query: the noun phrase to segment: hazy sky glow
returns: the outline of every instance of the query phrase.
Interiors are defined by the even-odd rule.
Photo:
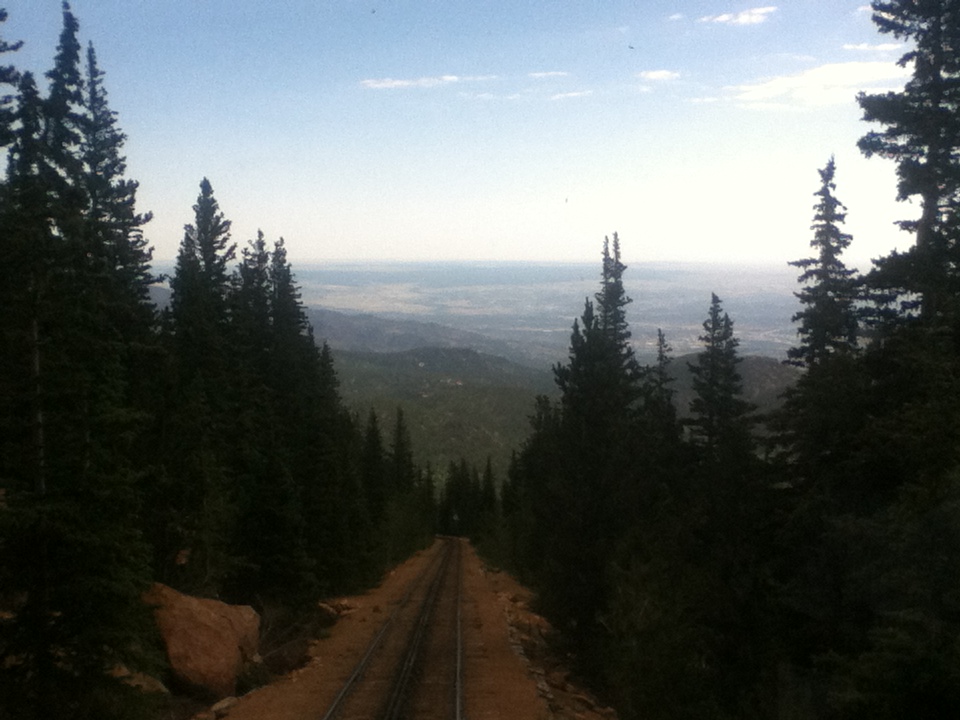
[[[838,196],[848,207],[852,265],[910,242],[891,223],[918,214],[916,206],[897,203],[892,162],[860,157],[855,141],[870,128],[861,121],[856,92],[900,89],[908,73],[894,62],[906,49],[875,32],[865,0],[788,0],[764,7],[728,0],[495,1],[469,0],[287,0],[275,4],[242,0],[73,0],[83,43],[94,41],[112,105],[127,136],[129,175],[141,182],[140,206],[156,216],[146,229],[158,260],[173,259],[203,176],[208,176],[241,244],[262,228],[269,240],[284,235],[292,260],[595,260],[604,235],[619,231],[627,260],[705,260],[783,262],[807,255],[817,170],[836,154]],[[5,39],[26,41],[13,62],[40,75],[51,66],[60,29],[60,0],[0,0],[11,16],[2,29]]]

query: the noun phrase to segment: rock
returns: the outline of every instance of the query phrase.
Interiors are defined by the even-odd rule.
[[[139,672],[132,672],[126,667],[122,665],[118,665],[108,672],[111,676],[122,680],[129,685],[137,688],[146,693],[169,694],[169,691],[160,680],[149,675]]]
[[[210,710],[216,718],[221,718],[228,714],[229,710],[238,704],[239,700],[235,697],[231,696],[223,699],[218,702],[211,707]]]
[[[326,626],[334,625],[339,617],[339,613],[336,608],[324,602],[320,602],[317,606],[318,615],[321,622]]]
[[[175,676],[188,686],[205,691],[218,698],[234,695],[237,677],[245,661],[252,661],[258,654],[260,617],[250,606],[231,606],[216,600],[190,597],[161,584],[155,584],[144,594],[144,601],[154,607],[155,618],[165,645],[169,662]]]
[[[356,610],[358,606],[356,604],[345,599],[333,601],[332,606],[339,615],[346,615],[351,613]]]
[[[565,670],[554,670],[549,673],[546,679],[549,685],[560,690],[568,690],[568,680],[569,672]]]
[[[586,710],[596,710],[596,703],[592,698],[585,694],[577,694],[575,693],[570,695],[570,700],[574,703],[580,706],[581,709]]]

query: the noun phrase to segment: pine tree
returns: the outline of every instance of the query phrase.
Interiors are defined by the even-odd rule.
[[[186,376],[201,377],[205,383],[218,383],[222,380],[225,367],[224,347],[228,317],[227,298],[230,288],[228,265],[235,257],[236,245],[230,243],[230,222],[223,217],[209,181],[205,177],[200,184],[200,194],[194,207],[195,222],[186,226],[178,254],[174,276],[171,280],[170,314],[181,367]],[[223,397],[214,391],[224,389],[220,386],[206,389],[212,396]]]
[[[742,380],[736,366],[741,362],[737,352],[739,341],[734,335],[733,323],[716,294],[712,294],[708,317],[703,323],[704,333],[700,338],[705,348],[699,353],[696,364],[689,364],[695,396],[690,405],[690,410],[694,418],[690,423],[695,441],[707,458],[717,461],[730,455],[742,457],[750,452],[751,444],[749,414],[752,408],[742,397]]]
[[[796,294],[803,307],[791,319],[798,323],[799,346],[788,349],[789,362],[806,369],[795,385],[786,392],[784,408],[773,420],[778,429],[777,444],[789,461],[790,480],[798,486],[817,484],[818,488],[805,487],[804,492],[827,492],[839,468],[854,451],[860,429],[865,398],[857,337],[859,280],[840,258],[852,238],[840,228],[845,219],[845,208],[834,195],[835,164],[832,158],[820,172],[821,185],[817,193],[811,245],[817,252],[815,257],[789,263],[803,270],[797,281],[808,285]]]
[[[595,296],[599,326],[611,347],[615,348],[625,380],[632,383],[640,373],[634,353],[629,341],[631,336],[626,316],[626,307],[633,301],[626,294],[623,284],[623,274],[628,267],[622,263],[619,236],[614,232],[612,243],[605,237],[602,258],[602,274],[601,289]]]
[[[15,118],[14,95],[10,93],[0,94],[0,149],[6,146],[13,140],[13,125]],[[14,65],[0,65],[0,88],[7,85],[11,88],[16,88],[19,74]],[[9,42],[0,37],[0,55],[19,50],[22,46],[22,42]],[[0,9],[0,25],[8,19],[8,12],[4,9]]]
[[[232,388],[234,413],[225,428],[227,445],[233,449],[229,461],[232,483],[229,491],[238,511],[231,549],[238,556],[225,586],[227,595],[234,601],[261,605],[280,602],[292,605],[316,599],[317,584],[306,548],[306,531],[300,488],[290,466],[292,452],[287,451],[286,408],[281,406],[275,389],[273,352],[275,347],[272,301],[275,295],[270,274],[272,259],[262,232],[241,252],[241,261],[232,278],[228,299],[230,323],[228,339],[234,369]]]
[[[656,362],[647,372],[644,379],[644,404],[641,414],[641,421],[645,432],[650,434],[650,442],[645,443],[646,452],[653,454],[662,470],[673,464],[668,459],[676,450],[681,435],[674,400],[675,392],[671,386],[675,380],[670,371],[672,348],[667,341],[662,329],[657,329],[657,351]]]
[[[221,212],[208,179],[203,179],[194,209],[195,222],[186,226],[171,282],[171,300],[166,321],[166,341],[170,360],[158,415],[157,476],[149,489],[157,496],[150,504],[150,539],[154,549],[155,574],[163,581],[189,592],[217,594],[224,578],[230,572],[232,560],[228,546],[235,514],[234,499],[230,495],[231,469],[228,460],[228,429],[232,426],[236,411],[231,379],[233,360],[229,349],[230,335],[228,297],[230,290],[229,262],[235,257],[235,245],[230,243],[230,225]]]
[[[919,308],[920,316],[929,323],[956,322],[958,286],[957,267],[958,201],[960,197],[960,166],[955,159],[960,148],[960,120],[956,111],[960,98],[960,58],[956,50],[960,41],[960,16],[952,2],[918,2],[914,0],[873,0],[873,20],[880,32],[910,42],[911,49],[898,60],[901,66],[913,66],[913,75],[902,91],[879,94],[861,93],[858,97],[866,121],[884,125],[884,130],[868,132],[859,142],[860,150],[869,157],[875,154],[897,161],[899,200],[920,196],[921,218],[899,222],[902,228],[916,235],[915,246],[903,254],[894,253],[880,262],[869,280],[874,287],[886,291],[890,300],[899,296],[907,313]]]
[[[65,243],[69,245],[72,252],[83,252],[78,246],[83,211],[87,202],[83,185],[83,166],[81,156],[82,129],[86,119],[83,94],[84,87],[80,58],[79,25],[67,2],[63,2],[63,24],[53,68],[45,74],[50,84],[49,94],[44,100],[42,138],[44,148],[40,172],[46,184],[57,200],[54,207],[54,215]]]
[[[103,84],[104,72],[99,68],[94,47],[90,43],[87,50],[86,80],[83,94],[86,117],[81,125],[80,148],[84,166],[84,188],[87,201],[87,245],[95,250],[97,260],[112,280],[112,291],[117,295],[110,303],[110,308],[119,314],[114,321],[127,335],[135,328],[143,329],[153,324],[153,314],[150,308],[149,285],[155,281],[149,267],[153,252],[143,234],[142,227],[152,219],[151,213],[137,213],[136,206],[137,181],[126,178],[126,159],[121,152],[127,136],[117,127],[116,113],[110,109]]]
[[[413,488],[416,476],[416,467],[414,462],[411,439],[402,408],[398,407],[396,411],[394,427],[390,451],[390,465],[389,473],[391,493],[396,497],[401,498],[408,494]]]
[[[13,601],[13,619],[0,626],[1,710],[12,717],[123,717],[133,711],[118,700],[126,694],[136,695],[108,673],[121,664],[134,669],[148,665],[149,613],[139,599],[148,582],[147,551],[137,524],[140,504],[130,440],[141,429],[129,393],[129,368],[124,350],[132,335],[149,333],[149,328],[113,323],[118,300],[107,291],[118,281],[88,230],[93,224],[83,180],[82,130],[89,116],[81,92],[76,20],[65,3],[60,44],[50,79],[50,95],[42,99],[30,74],[21,76],[19,108],[2,207],[4,251],[10,266],[3,274],[3,299],[12,301],[2,322],[5,348],[13,350],[5,365],[18,392],[2,402],[3,426],[15,430],[5,446],[3,476],[10,479],[7,510],[0,519],[0,582]],[[136,302],[130,299],[123,312],[136,313]]]
[[[377,414],[371,409],[367,421],[364,433],[363,446],[360,459],[361,463],[361,475],[362,483],[368,503],[368,512],[375,529],[380,530],[385,518],[388,496],[385,462],[385,453]]]
[[[41,340],[43,326],[46,322],[48,289],[56,262],[54,237],[50,221],[50,196],[38,170],[43,152],[41,139],[42,101],[31,73],[24,73],[20,79],[17,113],[18,126],[8,156],[7,178],[2,207],[4,232],[0,234],[5,262],[0,265],[2,300],[6,311],[2,317],[4,352],[0,356],[5,371],[0,376],[4,389],[4,423],[6,477],[15,477],[43,492],[46,486],[46,422],[43,392],[45,361]]]
[[[568,362],[553,368],[561,395],[556,414],[545,407],[519,465],[535,519],[533,533],[539,534],[545,556],[538,570],[538,582],[545,609],[579,651],[583,662],[592,663],[600,650],[603,628],[597,623],[606,608],[610,590],[606,581],[606,567],[617,543],[636,515],[641,491],[635,454],[640,442],[638,416],[644,394],[643,373],[632,352],[625,308],[630,303],[621,280],[626,267],[621,261],[619,239],[616,235],[604,241],[600,290],[593,300],[585,299],[583,315],[573,325]],[[555,459],[538,464],[532,461],[549,447],[558,454]],[[529,558],[535,553],[532,548],[525,551]]]
[[[797,364],[810,367],[838,353],[852,353],[857,347],[858,320],[856,313],[857,290],[856,271],[846,268],[840,256],[851,242],[851,236],[840,229],[846,216],[845,208],[834,195],[835,163],[833,157],[820,172],[821,186],[816,195],[819,199],[816,205],[811,245],[816,251],[816,257],[793,261],[788,264],[803,270],[797,281],[806,285],[796,296],[804,307],[792,317],[792,322],[799,322],[800,346],[788,350],[788,357]]]

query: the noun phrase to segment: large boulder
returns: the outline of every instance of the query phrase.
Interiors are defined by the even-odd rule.
[[[260,617],[251,607],[229,605],[216,600],[197,598],[185,595],[167,586],[156,583],[144,594],[144,601],[154,608],[155,618],[165,645],[170,666],[176,678],[190,687],[204,691],[218,698],[230,696],[235,693],[238,675],[246,662],[259,661],[258,650]]]

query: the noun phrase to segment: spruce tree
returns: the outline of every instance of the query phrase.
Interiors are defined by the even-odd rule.
[[[817,256],[788,263],[803,270],[797,281],[806,285],[796,296],[804,307],[792,317],[792,322],[799,323],[800,346],[788,349],[788,357],[797,364],[810,367],[835,354],[854,352],[857,346],[858,319],[856,312],[857,290],[856,271],[847,268],[841,258],[841,253],[850,245],[851,236],[840,229],[846,217],[845,208],[834,195],[835,163],[833,157],[820,172],[821,181],[812,229],[814,234],[811,244]]]
[[[368,512],[375,529],[380,530],[385,518],[388,496],[385,462],[385,455],[378,417],[375,411],[371,409],[368,416],[364,432],[363,444],[360,458],[361,466],[361,478],[368,504]]]
[[[237,517],[231,547],[237,558],[226,584],[227,595],[235,601],[262,605],[266,603],[297,604],[315,599],[316,585],[312,564],[307,555],[302,501],[298,485],[291,469],[286,440],[285,415],[288,409],[281,406],[274,388],[272,353],[275,347],[271,303],[274,296],[270,275],[271,259],[262,231],[257,236],[241,253],[241,261],[234,274],[228,299],[230,322],[228,341],[233,356],[234,376],[231,384],[233,417],[225,429],[228,446],[233,448],[229,461],[232,481],[231,496],[236,505]]]
[[[14,94],[10,92],[1,92],[0,97],[0,149],[6,146],[13,140],[13,125],[15,118]],[[0,90],[5,86],[16,89],[19,74],[14,65],[0,65]],[[19,50],[22,46],[22,42],[9,42],[0,37],[0,55]],[[0,7],[0,26],[8,19],[8,12]]]
[[[41,173],[47,186],[57,199],[54,208],[54,214],[66,244],[72,252],[84,252],[77,246],[80,233],[79,225],[82,221],[82,213],[87,201],[83,184],[83,165],[81,157],[82,128],[86,121],[83,93],[84,86],[80,55],[81,47],[78,38],[79,25],[68,3],[63,2],[63,24],[53,68],[45,74],[50,83],[49,95],[44,99],[42,138],[44,149],[41,166]]]
[[[229,349],[230,335],[228,300],[230,288],[228,265],[236,252],[229,235],[230,224],[220,210],[209,181],[204,178],[194,210],[195,222],[186,226],[171,282],[171,300],[165,324],[169,361],[158,416],[157,476],[149,488],[154,495],[149,518],[150,537],[154,550],[155,573],[163,581],[189,592],[216,595],[233,562],[228,547],[236,511],[230,490],[231,478],[228,431],[236,417],[232,384],[233,356]]]
[[[901,66],[912,66],[912,77],[902,91],[879,94],[861,93],[858,97],[866,121],[884,126],[882,130],[868,132],[859,142],[860,150],[869,157],[875,154],[897,161],[898,199],[920,198],[921,217],[899,223],[903,229],[915,234],[915,245],[905,253],[894,253],[881,261],[869,279],[872,286],[886,292],[889,299],[900,298],[903,309],[909,314],[916,310],[927,323],[956,322],[958,288],[957,267],[958,200],[960,196],[960,165],[955,161],[960,148],[960,119],[956,110],[960,101],[960,15],[952,2],[901,0],[874,0],[871,5],[878,31],[908,42],[911,49],[898,60]]]
[[[210,183],[205,177],[200,184],[200,193],[194,206],[195,222],[187,225],[178,253],[174,275],[171,279],[170,317],[181,368],[185,377],[201,378],[205,384],[217,386],[206,389],[216,402],[226,395],[215,391],[224,390],[223,384],[226,359],[224,355],[228,318],[227,298],[230,288],[228,264],[235,258],[236,245],[230,242],[230,223],[221,212]]]
[[[136,207],[137,181],[125,177],[126,161],[122,151],[127,136],[117,127],[116,113],[110,109],[103,83],[104,73],[99,67],[93,45],[89,43],[87,51],[86,77],[83,92],[86,114],[81,127],[80,151],[84,166],[83,180],[87,203],[87,244],[97,251],[97,260],[112,279],[111,291],[116,295],[110,302],[111,309],[117,313],[114,322],[128,334],[134,328],[142,329],[151,325],[154,319],[150,306],[149,286],[155,279],[150,271],[152,252],[143,233],[143,227],[152,217],[152,213],[138,213]]]
[[[553,413],[543,413],[543,431],[535,432],[525,456],[531,459],[541,448],[554,447],[560,455],[540,468],[530,462],[521,463],[535,503],[536,533],[541,533],[546,555],[541,566],[539,582],[545,609],[580,652],[585,663],[595,661],[603,631],[597,621],[606,608],[609,589],[606,582],[606,566],[619,539],[634,518],[640,498],[635,451],[639,443],[637,416],[643,393],[642,372],[632,350],[625,310],[630,301],[621,280],[626,267],[621,261],[619,237],[614,234],[612,243],[606,238],[602,255],[601,286],[593,301],[585,300],[583,313],[572,328],[568,362],[554,367],[555,378],[561,394],[556,423],[547,421]]]
[[[12,717],[125,717],[134,711],[119,699],[137,694],[109,673],[122,665],[136,670],[149,664],[149,613],[139,599],[149,580],[146,549],[137,524],[141,506],[131,440],[141,429],[130,395],[126,344],[150,328],[114,323],[116,307],[122,302],[108,291],[118,280],[88,229],[108,216],[93,219],[83,181],[82,130],[89,117],[81,92],[76,20],[64,4],[64,25],[46,99],[41,97],[30,74],[21,76],[18,114],[2,207],[4,251],[10,267],[3,275],[3,297],[11,303],[2,324],[5,347],[13,351],[4,364],[17,395],[2,403],[4,428],[15,430],[5,442],[3,477],[10,480],[0,531],[3,591],[14,598],[12,619],[0,626],[1,712]],[[135,300],[128,301],[124,312],[136,312]]]
[[[734,335],[733,322],[722,308],[722,303],[716,294],[712,294],[708,316],[703,324],[704,334],[699,337],[704,347],[697,357],[697,362],[689,364],[695,396],[689,407],[694,419],[690,421],[695,443],[701,448],[706,458],[717,461],[730,456],[742,458],[750,452],[751,445],[749,413],[753,407],[742,399],[742,379],[737,368],[741,360],[737,351],[740,342]]]

